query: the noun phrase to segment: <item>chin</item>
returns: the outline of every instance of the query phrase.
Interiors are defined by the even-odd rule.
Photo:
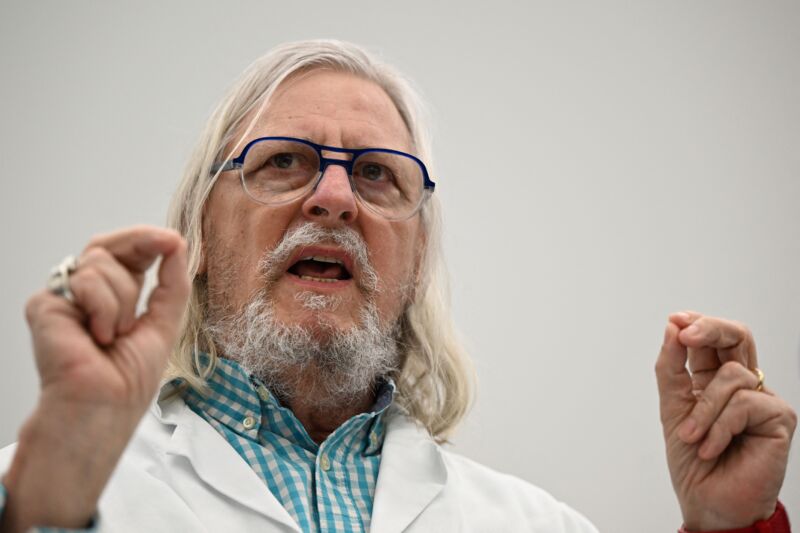
[[[277,314],[277,321],[287,326],[297,326],[303,329],[319,340],[324,340],[340,332],[346,332],[358,326],[359,322],[347,312],[342,312],[342,310],[310,309],[302,308],[286,314],[285,319],[279,311]]]

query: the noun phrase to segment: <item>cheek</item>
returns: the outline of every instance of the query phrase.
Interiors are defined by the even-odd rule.
[[[206,270],[210,297],[232,310],[239,310],[264,283],[258,265],[265,252],[272,249],[282,236],[293,212],[291,205],[279,209],[262,206],[247,199],[237,199],[236,191],[218,190],[216,195],[209,199],[203,226]]]
[[[387,289],[391,292],[401,289],[405,290],[407,285],[415,283],[417,266],[421,251],[421,241],[419,232],[412,228],[402,231],[384,235],[377,240],[378,244],[374,247],[373,262],[379,276]]]

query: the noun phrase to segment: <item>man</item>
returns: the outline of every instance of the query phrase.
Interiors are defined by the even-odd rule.
[[[401,77],[352,44],[314,40],[279,47],[250,67],[213,114],[176,196],[171,219],[176,231],[141,226],[94,238],[77,260],[62,262],[45,290],[31,298],[27,311],[42,388],[38,408],[21,430],[18,446],[5,452],[3,531],[20,531],[33,526],[94,527],[110,531],[488,531],[595,532],[587,519],[535,487],[445,451],[439,446],[466,412],[472,393],[470,364],[455,339],[444,299],[434,184],[424,164],[431,156],[416,97]],[[687,528],[698,531],[789,526],[778,498],[797,417],[787,405],[764,387],[751,336],[741,325],[692,313],[670,316],[657,369],[669,466]],[[145,271],[160,256],[159,282],[142,317],[134,314]]]

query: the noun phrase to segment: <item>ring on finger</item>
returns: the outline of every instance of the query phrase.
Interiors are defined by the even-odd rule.
[[[71,303],[74,303],[74,296],[70,288],[69,281],[69,277],[78,269],[78,261],[75,256],[69,255],[62,260],[59,264],[52,269],[47,281],[47,289],[54,294],[61,296]]]
[[[765,374],[761,369],[756,367],[752,370],[758,379],[758,383],[755,390],[759,392],[763,391],[764,387]]]

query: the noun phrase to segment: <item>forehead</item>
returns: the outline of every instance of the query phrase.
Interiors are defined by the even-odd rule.
[[[387,93],[376,83],[353,74],[324,69],[319,69],[293,74],[277,88],[264,112],[258,119],[249,137],[279,135],[299,137],[323,144],[350,148],[371,147],[391,148],[406,151],[412,151],[411,137],[399,111]]]

